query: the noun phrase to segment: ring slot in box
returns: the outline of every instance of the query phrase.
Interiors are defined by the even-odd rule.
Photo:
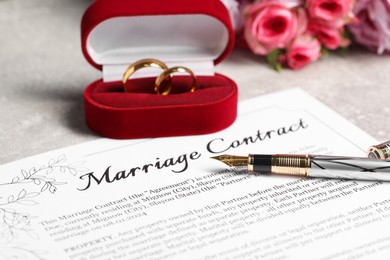
[[[85,57],[93,66],[103,71],[103,78],[90,84],[84,93],[86,122],[90,129],[103,136],[122,139],[204,134],[222,130],[234,122],[237,112],[237,87],[234,81],[223,75],[214,73],[214,65],[226,58],[234,46],[234,36],[228,12],[220,0],[202,0],[198,1],[178,0],[150,0],[146,1],[126,0],[97,0],[87,9],[83,17],[81,26],[82,40],[82,49]],[[123,74],[129,64],[143,58],[152,58],[161,60],[169,66],[184,66],[190,68],[197,76],[198,88],[194,93],[186,92],[185,88],[189,85],[187,76],[174,76],[174,86],[169,96],[158,95],[153,91],[154,81],[161,71],[150,69],[139,70],[131,80],[133,91],[125,93],[121,82]]]

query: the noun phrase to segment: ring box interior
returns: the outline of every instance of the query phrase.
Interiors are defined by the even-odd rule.
[[[84,92],[85,114],[86,122],[89,128],[101,136],[119,139],[143,138],[206,134],[221,130],[231,125],[235,120],[237,113],[237,87],[234,81],[223,75],[214,72],[215,65],[227,57],[234,45],[234,34],[227,9],[219,0],[150,0],[146,1],[128,0],[97,0],[85,11],[81,24],[82,51],[88,62],[96,68],[102,71],[103,77],[89,85]],[[174,74],[172,80],[172,92],[168,95],[157,95],[154,91],[154,80],[163,71],[152,68],[143,68],[134,73],[127,82],[131,88],[131,92],[124,92],[122,77],[128,66],[139,59],[151,58],[161,60],[169,66],[186,66],[195,73],[198,85],[196,91],[192,93],[187,90],[191,87],[191,77],[185,74]]]

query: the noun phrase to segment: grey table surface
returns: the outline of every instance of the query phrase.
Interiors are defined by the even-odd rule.
[[[88,129],[84,121],[83,93],[86,86],[93,81],[101,77],[101,72],[91,67],[81,54],[80,39],[80,21],[83,13],[92,0],[0,0],[0,164],[5,163],[47,151],[100,138]],[[383,141],[390,140],[390,56],[379,56],[358,48],[352,48],[346,56],[333,54],[299,71],[285,70],[279,74],[268,67],[264,61],[246,51],[237,49],[222,63],[217,66],[216,71],[232,78],[239,86],[239,97],[241,101],[252,97],[281,90],[299,87],[318,99],[378,140]]]

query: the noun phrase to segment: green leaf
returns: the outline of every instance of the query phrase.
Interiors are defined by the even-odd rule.
[[[353,38],[352,35],[347,26],[346,25],[343,33],[343,37],[345,38],[352,39]]]
[[[282,65],[279,61],[278,59],[280,54],[282,54],[283,51],[280,49],[275,49],[267,55],[267,62],[278,72],[280,72],[282,69]]]
[[[277,63],[277,65],[276,63],[274,68],[277,72],[281,72],[282,70],[282,64],[281,63]]]
[[[329,52],[328,48],[327,50],[324,46],[322,46],[321,51],[321,57],[325,57],[325,58],[329,57],[330,52]]]
[[[349,48],[347,47],[341,47],[338,49],[338,53],[343,56],[346,56],[348,54],[349,50]]]

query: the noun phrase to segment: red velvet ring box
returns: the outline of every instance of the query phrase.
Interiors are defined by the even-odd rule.
[[[222,130],[234,122],[237,112],[237,87],[234,81],[223,75],[214,73],[214,65],[226,58],[234,46],[234,34],[227,9],[219,0],[97,0],[85,11],[81,26],[83,54],[90,63],[103,72],[103,78],[90,84],[84,92],[86,122],[90,129],[105,137],[123,139],[205,134]],[[160,59],[170,67],[177,66],[186,66],[197,75],[198,88],[193,94],[185,90],[191,86],[190,76],[173,74],[173,89],[171,94],[165,96],[154,93],[154,80],[163,71],[150,68],[139,69],[129,80],[134,91],[124,93],[121,80],[124,72],[131,63],[144,58]]]

